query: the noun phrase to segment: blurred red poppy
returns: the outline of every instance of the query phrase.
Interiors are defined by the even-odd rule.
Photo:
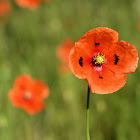
[[[38,80],[34,80],[28,75],[22,75],[18,77],[17,77],[14,83],[14,87],[9,92],[9,99],[10,99],[12,104],[17,107],[20,108],[24,109],[27,113],[32,114],[39,112],[43,109],[44,105],[44,99],[48,97],[49,93],[49,89],[48,88],[45,84]]]
[[[39,4],[41,1],[42,0],[15,0],[15,1],[19,7],[20,6],[26,8],[32,9],[37,8]]]
[[[9,2],[5,0],[1,0],[0,3],[0,17],[6,17],[9,13],[11,9],[11,6]]]
[[[73,41],[70,39],[65,39],[63,42],[58,48],[56,54],[57,52],[57,55],[61,61],[61,63],[59,67],[60,74],[61,73],[65,73],[70,72],[69,63],[69,57],[68,59],[70,51],[74,45],[74,41]]]
[[[84,35],[79,40],[72,49],[69,56],[70,64],[71,69],[75,76],[81,79],[86,79],[90,88],[93,93],[104,94],[106,94],[114,92],[118,90],[124,86],[126,82],[127,77],[125,73],[131,73],[135,71],[137,67],[138,63],[138,53],[135,47],[129,43],[125,41],[118,41],[118,33],[115,31],[111,29],[104,27],[100,27],[91,30]]]
[[[15,0],[15,2],[16,2],[18,6],[25,8],[33,9],[37,8],[40,3],[43,2],[48,2],[51,0]]]

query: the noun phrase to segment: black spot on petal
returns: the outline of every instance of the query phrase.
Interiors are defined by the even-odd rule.
[[[83,59],[84,58],[80,57],[79,62],[79,63],[82,68],[83,65],[83,61],[82,63]]]
[[[115,57],[115,61],[114,64],[117,65],[117,64],[120,59],[118,58],[120,57],[115,54],[114,57]]]
[[[95,46],[98,46],[99,44],[100,43],[95,43]]]
[[[103,77],[101,76],[98,77],[101,79],[103,79]]]

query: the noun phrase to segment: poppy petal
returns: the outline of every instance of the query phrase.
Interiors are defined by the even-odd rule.
[[[39,102],[36,101],[34,102],[32,102],[29,106],[28,104],[24,104],[23,109],[27,112],[32,115],[32,114],[42,111],[42,110],[44,107],[44,102],[42,101],[37,101]]]
[[[138,63],[138,53],[135,47],[129,43],[125,41],[119,41],[113,44],[108,52],[108,57],[107,62],[108,68],[117,74],[127,73],[131,73],[135,71],[137,67]]]
[[[28,8],[32,9],[37,8],[38,4],[39,6],[40,0],[15,0],[16,4],[19,6]]]
[[[69,63],[72,71],[75,75],[77,77],[80,79],[85,79],[87,76],[89,69],[92,68],[89,64],[90,60],[88,60],[92,57],[90,57],[90,53],[88,49],[86,49],[86,47],[82,44],[78,42],[76,42],[74,47],[71,49],[69,57]]]
[[[56,53],[59,59],[60,59],[60,63],[59,70],[60,74],[63,74],[64,75],[69,73],[70,72],[69,61],[69,54],[75,43],[70,39],[65,39],[61,45],[57,48]]]
[[[30,114],[33,114],[39,112],[43,109],[44,105],[44,103],[42,99],[43,98],[37,97],[39,98],[35,98],[29,101],[25,101],[22,97],[22,94],[20,90],[16,88],[17,89],[10,90],[9,93],[9,98],[14,106],[19,108],[23,109]]]
[[[11,9],[11,6],[9,2],[7,1],[3,1],[5,0],[1,1],[0,2],[0,16],[3,17],[8,15]]]
[[[45,98],[48,97],[49,93],[49,89],[48,88],[45,84],[38,80],[33,80],[32,87],[32,89],[31,89],[34,94],[37,94],[38,99],[40,94],[41,98]]]
[[[61,60],[63,63],[69,63],[68,57],[70,52],[70,51],[74,45],[74,42],[73,41],[69,39],[65,39],[63,43],[58,47],[57,51],[57,55]]]
[[[100,52],[101,50],[102,52],[100,53],[105,53],[113,43],[117,42],[119,37],[117,36],[119,36],[117,32],[109,28],[105,27],[100,27],[92,29],[82,36],[79,40],[79,42],[80,42],[86,46],[89,46],[90,49],[93,49],[94,47],[94,51],[97,50]]]
[[[15,89],[13,89],[9,91],[9,98],[14,106],[19,107],[23,106],[22,105],[21,91],[17,88]]]
[[[93,93],[102,94],[107,94],[112,93],[118,90],[124,86],[126,82],[127,77],[126,74],[118,75],[114,73],[105,66],[104,65],[102,71],[97,71],[93,68],[90,72],[90,73],[87,78],[88,79],[86,79],[90,88]]]
[[[30,89],[32,82],[32,80],[30,76],[28,75],[22,75],[18,77],[17,77],[14,83],[14,87],[17,88],[19,88],[23,90],[25,89],[27,89],[25,90]]]

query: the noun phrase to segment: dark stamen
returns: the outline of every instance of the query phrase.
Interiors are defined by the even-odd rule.
[[[114,58],[115,56],[115,62],[114,62],[115,64],[116,66],[119,60],[119,55],[118,57],[115,53]]]
[[[79,63],[82,68],[83,65],[83,61],[82,63],[83,59],[84,58],[80,57],[79,62]]]
[[[99,45],[99,43],[95,43],[95,46]]]
[[[101,79],[103,79],[103,77],[101,76],[98,77]]]

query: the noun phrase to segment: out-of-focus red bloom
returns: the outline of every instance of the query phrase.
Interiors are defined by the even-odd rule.
[[[33,9],[37,8],[40,3],[43,2],[48,2],[51,0],[15,0],[15,2],[16,2],[18,6],[25,8]]]
[[[18,6],[20,6],[24,8],[27,8],[32,9],[37,8],[41,1],[42,0],[15,0],[15,2],[16,2]]]
[[[73,41],[70,39],[65,39],[62,44],[58,47],[57,52],[56,50],[57,55],[61,61],[61,63],[59,67],[59,70],[62,74],[63,72],[66,73],[70,71],[69,64],[69,57],[68,59],[70,51],[74,45],[74,41]]]
[[[11,9],[11,6],[9,2],[5,0],[0,0],[0,17],[6,17],[9,13]]]
[[[100,27],[91,30],[84,35],[79,40],[75,45],[70,52],[69,58],[70,62],[70,66],[72,71],[75,75],[77,77],[80,79],[86,79],[90,88],[93,93],[104,94],[106,94],[114,92],[118,90],[124,86],[126,82],[126,77],[127,79],[126,73],[131,73],[135,71],[137,67],[138,63],[138,53],[135,47],[129,43],[125,41],[118,41],[118,33],[115,31],[111,29],[104,27]]]
[[[9,92],[9,98],[14,106],[24,109],[27,113],[32,114],[39,112],[43,109],[44,105],[44,100],[49,94],[49,90],[47,86],[45,84],[38,80],[34,80],[28,75],[22,75],[18,77],[17,77],[14,83],[14,87]]]

